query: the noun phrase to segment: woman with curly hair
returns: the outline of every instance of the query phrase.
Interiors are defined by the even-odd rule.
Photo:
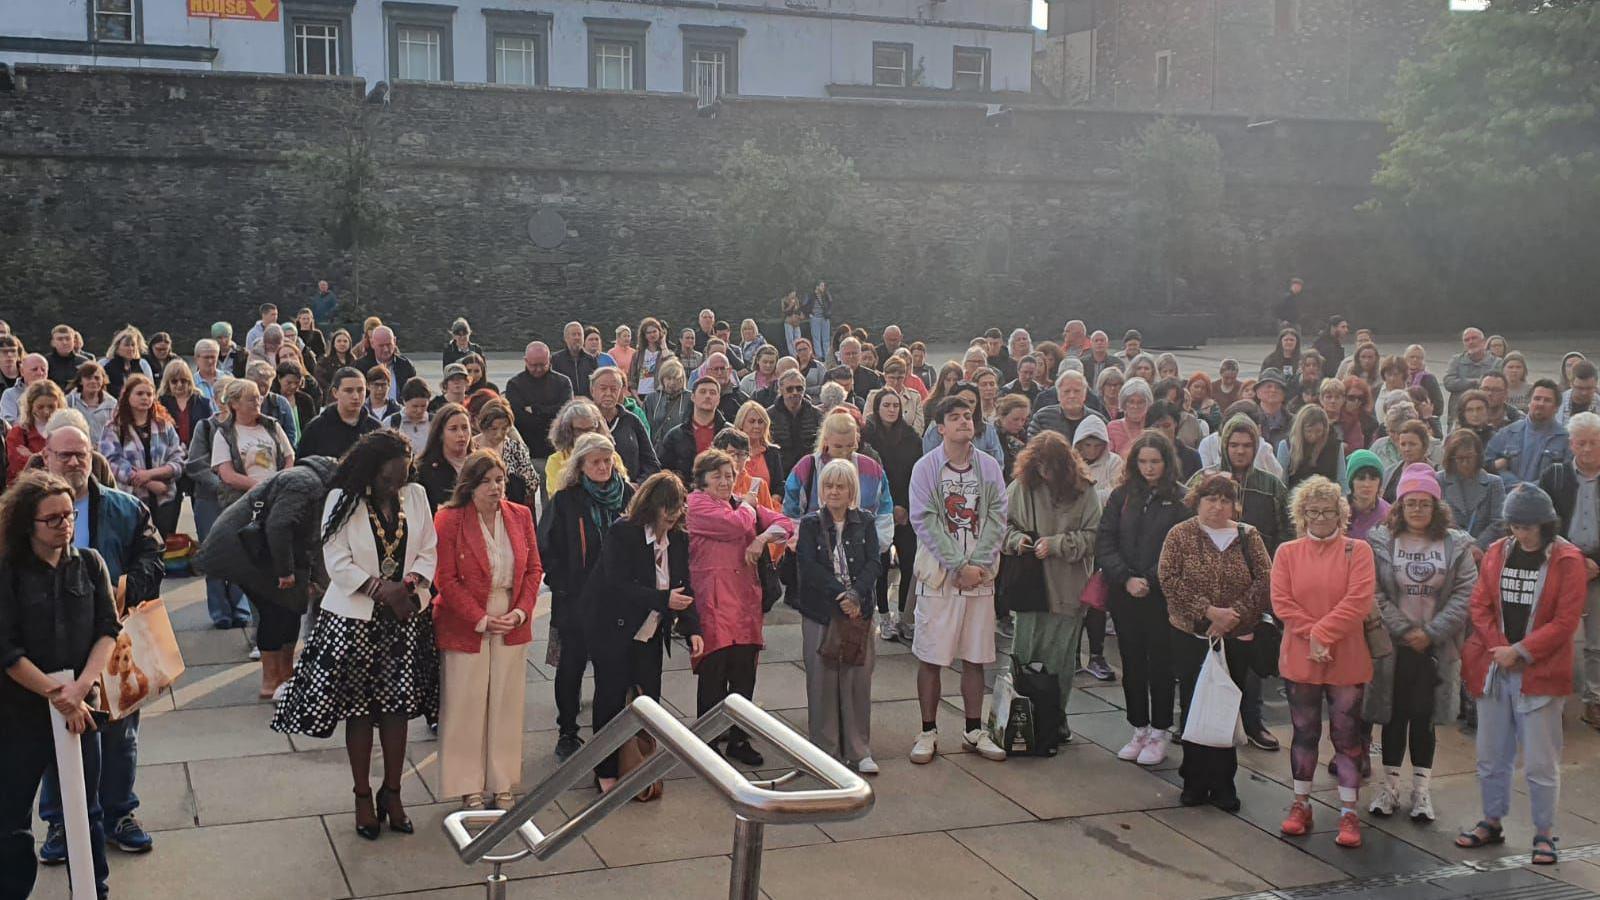
[[[415,830],[399,798],[405,768],[408,720],[438,714],[439,668],[429,596],[437,562],[436,532],[424,487],[410,482],[412,455],[408,441],[396,432],[381,429],[363,435],[342,457],[330,481],[321,530],[324,559],[330,582],[300,660],[277,705],[272,730],[328,738],[341,722],[354,785],[356,830],[363,839],[376,840],[386,819],[390,830],[409,834]],[[382,747],[383,777],[375,802],[369,779],[375,729]]]
[[[154,383],[142,373],[127,376],[114,414],[102,434],[99,450],[109,462],[119,488],[139,498],[150,508],[154,523],[164,537],[176,531],[180,507],[177,480],[183,474],[185,455],[184,446],[166,408],[157,402]]]

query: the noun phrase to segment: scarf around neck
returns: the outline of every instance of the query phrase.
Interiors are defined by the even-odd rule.
[[[581,484],[589,502],[586,508],[587,515],[602,536],[608,532],[609,526],[622,512],[623,504],[623,480],[613,473],[613,477],[603,484],[598,484],[585,475],[581,477]]]

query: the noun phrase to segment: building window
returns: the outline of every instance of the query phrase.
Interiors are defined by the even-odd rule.
[[[872,82],[874,86],[897,87],[908,87],[911,83],[911,64],[912,47],[908,44],[874,42],[872,61],[873,65]]]
[[[340,26],[333,23],[298,22],[294,24],[295,61],[294,73],[304,75],[342,75],[339,56]]]
[[[1155,84],[1156,102],[1166,101],[1170,93],[1172,72],[1171,71],[1172,51],[1162,51],[1156,55]]]
[[[1289,34],[1299,30],[1299,0],[1274,0],[1274,27],[1277,34]]]
[[[430,3],[401,2],[389,0],[383,4],[388,36],[389,77],[398,80],[433,81],[453,81],[453,18],[456,7]]]
[[[531,86],[539,83],[537,78],[539,49],[538,40],[532,36],[498,35],[495,39],[493,59],[493,82]]]
[[[952,87],[958,91],[987,92],[990,88],[990,73],[989,68],[990,52],[988,48],[956,47],[954,53]]]
[[[589,85],[594,89],[617,91],[642,91],[646,89],[644,58],[645,36],[649,23],[646,21],[585,17],[589,35]]]
[[[540,86],[548,83],[548,48],[552,17],[550,13],[485,9],[487,41],[488,77],[489,82],[527,86]]]
[[[743,28],[731,26],[705,26],[684,24],[679,26],[683,35],[684,75],[684,91],[695,95],[699,107],[710,106],[724,96],[738,94],[738,45],[745,32]]]
[[[94,41],[132,43],[139,41],[137,0],[90,0],[91,26],[90,40]]]

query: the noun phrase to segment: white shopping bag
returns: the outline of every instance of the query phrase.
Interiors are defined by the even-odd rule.
[[[1221,639],[1211,639],[1209,651],[1200,671],[1181,739],[1202,746],[1218,748],[1230,748],[1234,746],[1235,726],[1240,713],[1242,691],[1233,681],[1229,673]]]
[[[1010,719],[1013,703],[1017,696],[1010,667],[1006,666],[997,674],[993,688],[991,707],[985,727],[994,741],[1002,747],[1006,746],[1004,742],[1006,732]]]

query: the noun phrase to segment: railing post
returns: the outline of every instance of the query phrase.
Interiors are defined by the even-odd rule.
[[[502,863],[495,863],[491,874],[486,881],[486,894],[487,900],[506,900],[508,878],[502,873]]]
[[[756,900],[760,894],[761,867],[764,839],[764,824],[736,816],[735,824],[729,894],[730,900]]]

